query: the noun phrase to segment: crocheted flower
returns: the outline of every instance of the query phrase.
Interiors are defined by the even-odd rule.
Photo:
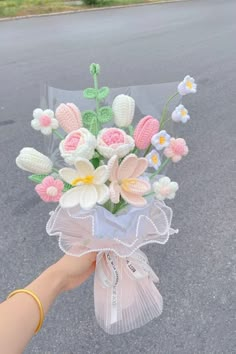
[[[145,149],[151,144],[151,140],[154,134],[156,134],[159,130],[159,121],[151,116],[146,116],[140,120],[134,132],[134,138],[136,147],[140,149]]]
[[[103,128],[99,133],[97,137],[97,149],[101,155],[105,157],[105,158],[109,158],[115,155],[116,155],[120,158],[121,158],[128,154],[134,147],[135,146],[133,138],[125,133],[123,130],[116,128]]]
[[[48,109],[43,111],[42,109],[38,108],[33,111],[33,116],[34,118],[31,122],[31,124],[32,128],[39,131],[40,130],[42,134],[46,135],[50,135],[51,134],[53,129],[57,129],[59,125],[57,119],[55,119],[53,110]]]
[[[159,179],[159,181],[153,183],[153,189],[155,193],[155,196],[157,199],[162,201],[166,199],[174,199],[176,192],[179,188],[178,184],[177,182],[173,182],[167,177],[163,177]]]
[[[169,145],[170,140],[170,136],[165,130],[161,130],[161,131],[153,136],[151,140],[152,145],[158,150],[161,150]]]
[[[130,154],[122,161],[120,165],[118,163],[118,156],[114,156],[109,160],[108,165],[110,169],[110,198],[113,203],[117,204],[120,200],[120,195],[128,203],[133,205],[137,207],[144,206],[147,202],[143,195],[147,193],[150,189],[150,184],[146,181],[137,177],[141,176],[148,166],[148,161],[144,158],[138,158],[135,154]]]
[[[57,180],[52,177],[53,176],[48,176],[43,179],[43,180],[41,184],[36,185],[35,189],[38,194],[43,201],[48,202],[58,202],[62,195],[62,192],[64,188],[64,185],[62,181],[57,179]]]
[[[58,121],[63,130],[69,133],[76,130],[81,128],[83,124],[82,123],[81,113],[77,106],[75,104],[71,103],[66,103],[68,104],[60,104],[57,108],[55,114]]]
[[[112,107],[113,112],[114,116],[114,120],[115,124],[119,127],[127,127],[132,123],[134,116],[135,106],[135,102],[133,98],[129,96],[121,94],[121,95],[116,96],[113,102]]]
[[[88,210],[94,207],[96,203],[100,204],[104,204],[109,198],[109,188],[105,184],[105,183],[109,177],[109,171],[108,167],[104,165],[94,169],[93,165],[87,160],[79,157],[75,164],[76,169],[68,168],[64,168],[59,171],[60,175],[64,181],[70,184],[75,187],[64,193],[60,200],[60,204],[62,208],[71,208],[80,205],[82,209]]]
[[[174,111],[172,113],[172,120],[176,122],[180,122],[185,123],[190,119],[190,117],[188,113],[188,110],[183,106],[185,105],[180,104],[180,105],[176,107]]]
[[[172,138],[171,137],[169,146],[166,149],[165,147],[164,153],[167,158],[171,158],[173,163],[175,163],[181,160],[183,156],[185,156],[187,155],[189,150],[184,139],[180,138],[174,139],[176,138]]]
[[[49,158],[33,148],[28,147],[24,147],[20,152],[16,159],[16,165],[23,170],[36,174],[49,174],[52,170],[53,164],[51,160]]]
[[[178,91],[181,96],[183,96],[192,93],[196,93],[197,91],[197,86],[195,82],[194,78],[193,78],[188,75],[184,77],[184,79],[178,86]]]
[[[93,134],[92,134],[85,128],[81,128],[68,134],[64,140],[60,143],[59,147],[61,155],[64,159],[66,163],[70,165],[74,164],[77,159],[81,157],[83,158],[90,159],[92,158],[96,145],[96,139]]]
[[[149,167],[152,167],[156,169],[156,171],[161,164],[161,161],[159,153],[155,150],[152,150],[146,157],[148,161]]]

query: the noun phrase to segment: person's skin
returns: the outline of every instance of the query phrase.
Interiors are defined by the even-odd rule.
[[[21,354],[34,334],[40,319],[38,306],[34,299],[29,294],[21,293],[15,295],[9,299],[0,304],[0,353],[9,354]],[[81,257],[63,256],[59,261],[48,268],[36,279],[24,288],[35,292],[42,304],[45,316],[58,295],[62,292],[76,288],[88,278],[94,270],[95,267],[96,253],[91,253]]]

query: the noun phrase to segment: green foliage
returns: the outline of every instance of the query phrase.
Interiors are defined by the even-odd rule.
[[[105,99],[109,94],[109,88],[107,87],[103,87],[99,89],[97,97],[100,101]]]
[[[48,176],[49,175],[39,175],[35,174],[27,177],[29,178],[29,179],[34,182],[38,184],[42,182],[44,178]]]
[[[84,97],[88,99],[95,99],[97,96],[98,91],[94,88],[88,88],[84,90],[83,93]]]
[[[99,166],[100,162],[99,158],[92,158],[94,159],[90,160],[93,165],[95,169]]]
[[[99,122],[102,123],[106,123],[110,121],[111,120],[113,116],[113,112],[111,108],[112,107],[106,106],[102,106],[104,107],[99,108],[98,117]]]
[[[64,192],[65,192],[71,189],[72,187],[73,189],[73,186],[69,184],[68,183],[63,181],[64,185],[63,193]]]
[[[97,119],[97,114],[93,111],[91,110],[87,110],[83,112],[82,115],[84,125],[88,126],[92,123],[94,119]]]
[[[94,81],[94,88],[86,88],[83,92],[84,97],[88,99],[94,99],[96,102],[96,111],[87,110],[82,113],[83,121],[84,124],[92,134],[97,135],[100,129],[101,125],[110,121],[113,116],[113,112],[111,107],[107,106],[100,107],[100,103],[105,100],[109,93],[109,87],[101,87],[99,90],[98,83],[98,77],[100,73],[100,65],[93,63],[90,66],[90,72],[93,77]]]

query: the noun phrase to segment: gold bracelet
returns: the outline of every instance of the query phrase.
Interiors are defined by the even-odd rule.
[[[36,302],[38,306],[40,314],[40,317],[38,325],[35,331],[35,334],[37,334],[41,328],[43,324],[44,320],[44,312],[42,304],[37,295],[32,292],[32,291],[25,289],[19,289],[10,293],[7,298],[8,299],[15,295],[20,293],[24,293],[30,295]]]

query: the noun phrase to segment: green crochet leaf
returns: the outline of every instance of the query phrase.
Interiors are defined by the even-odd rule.
[[[63,193],[64,192],[66,192],[72,188],[74,187],[68,183],[63,181],[64,185]]]
[[[104,123],[105,123],[111,120],[113,116],[113,112],[111,108],[112,107],[106,106],[102,107],[99,110],[98,118],[99,122]]]
[[[90,110],[86,110],[88,111],[85,111],[82,113],[83,123],[88,126],[92,123],[95,118],[96,121],[97,115],[94,111]]]
[[[29,178],[29,179],[34,182],[38,184],[40,184],[43,180],[44,178],[48,176],[49,175],[39,175],[35,174],[27,177]]]
[[[95,99],[97,97],[98,91],[97,89],[93,88],[88,88],[84,90],[83,93],[84,97],[88,99]]]
[[[93,164],[93,165],[95,169],[99,166],[100,162],[99,158],[94,158],[89,161]]]
[[[89,127],[90,132],[94,135],[97,136],[98,133],[100,129],[100,126],[98,121],[95,117],[90,124]]]
[[[109,92],[109,88],[107,87],[103,87],[98,90],[98,94],[97,96],[98,100],[101,100],[99,101],[103,100],[108,96]]]

